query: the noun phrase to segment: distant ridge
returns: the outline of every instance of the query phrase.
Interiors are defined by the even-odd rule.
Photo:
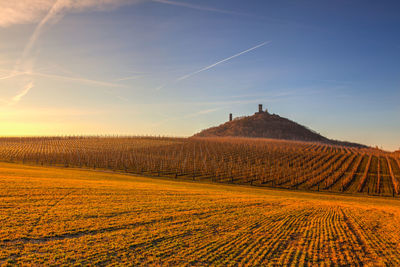
[[[313,142],[318,142],[328,144],[362,148],[366,148],[367,146],[360,144],[344,141],[331,140],[313,131],[306,127],[288,119],[275,114],[270,114],[266,111],[262,111],[262,105],[259,105],[259,112],[258,112],[251,116],[240,117],[233,120],[230,113],[230,121],[227,122],[216,127],[206,129],[194,135],[194,137],[241,137],[264,138],[291,140]]]

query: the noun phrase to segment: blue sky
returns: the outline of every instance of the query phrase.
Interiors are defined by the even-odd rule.
[[[223,123],[231,112],[236,116],[249,115],[255,112],[261,102],[272,112],[299,122],[330,138],[359,142],[394,150],[400,147],[400,28],[399,3],[395,1],[245,1],[228,0],[208,1],[81,0],[21,0],[17,3],[0,3],[0,135],[119,134],[139,134],[189,136],[202,129]]]

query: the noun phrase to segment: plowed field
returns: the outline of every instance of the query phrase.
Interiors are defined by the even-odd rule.
[[[32,167],[16,164],[0,163],[0,264],[69,264],[178,265],[277,265],[364,265],[400,265],[400,202],[396,199],[377,197],[350,196],[318,192],[312,193],[231,185],[146,178],[137,176],[94,171],[56,168]]]

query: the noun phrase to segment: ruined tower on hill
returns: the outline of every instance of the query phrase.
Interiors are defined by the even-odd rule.
[[[255,114],[261,114],[265,113],[268,114],[268,110],[266,109],[267,110],[263,111],[263,106],[264,105],[260,104],[258,106],[258,112],[255,112]],[[229,115],[229,122],[233,120],[233,117],[231,112]]]
[[[258,110],[253,116],[245,116],[233,118],[230,112],[229,117],[229,121],[217,126],[206,129],[194,135],[196,137],[235,137],[258,138],[278,139],[300,141],[325,143],[326,144],[344,146],[365,148],[365,145],[344,141],[340,141],[329,139],[310,129],[289,119],[280,116],[276,114],[271,114],[265,109],[264,111],[262,104],[259,104]]]
[[[261,104],[258,105],[259,107],[258,113],[257,111],[255,114],[267,113],[268,115],[268,111],[267,108],[264,112],[263,109],[263,105]]]

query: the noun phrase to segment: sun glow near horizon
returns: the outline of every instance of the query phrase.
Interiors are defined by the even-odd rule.
[[[334,9],[315,1],[313,11],[300,3],[278,4],[256,1],[249,5],[241,1],[201,2],[119,0],[115,1],[23,0],[18,2],[0,1],[0,87],[2,91],[0,99],[0,136],[32,135],[95,134],[137,134],[190,136],[198,131],[224,122],[230,112],[236,116],[253,114],[256,103],[265,103],[272,111],[305,125],[330,138],[358,142],[391,150],[399,149],[400,129],[398,62],[397,31],[400,21],[395,11],[398,4],[394,2],[383,9],[376,9],[373,3],[360,5],[357,1],[346,6],[336,5]],[[368,35],[363,34],[364,24],[373,15],[375,19]],[[381,43],[370,42],[370,36],[376,36]],[[316,11],[324,16],[308,16]]]

